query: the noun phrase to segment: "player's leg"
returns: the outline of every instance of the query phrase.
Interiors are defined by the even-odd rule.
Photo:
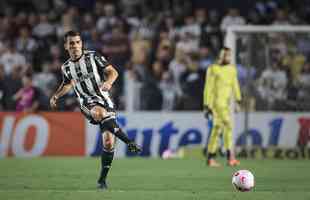
[[[234,154],[234,153],[232,150],[233,143],[232,128],[232,124],[231,113],[229,108],[225,108],[222,112],[223,124],[223,131],[224,147],[226,151],[227,161],[228,165],[233,166],[239,165],[240,163],[239,161],[235,159]]]
[[[106,181],[107,175],[111,166],[113,159],[114,155],[115,137],[115,136],[108,131],[106,131],[102,133],[102,139],[103,147],[101,157],[101,169],[100,176],[98,180],[99,188],[102,189],[107,189],[107,185]]]
[[[218,147],[218,139],[221,132],[222,127],[221,122],[215,110],[213,112],[213,128],[212,126],[211,134],[209,138],[208,145],[207,164],[212,167],[217,167],[221,165],[215,161],[216,152]]]
[[[140,147],[133,142],[128,137],[122,130],[118,125],[116,121],[115,117],[111,117],[110,113],[104,108],[100,106],[94,106],[91,110],[91,114],[94,119],[94,120],[98,122],[102,131],[102,132],[107,131],[108,131],[113,134],[122,141],[128,145],[128,149],[132,152],[134,152],[138,153],[141,151]]]

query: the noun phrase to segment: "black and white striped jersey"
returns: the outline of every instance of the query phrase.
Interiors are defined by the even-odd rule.
[[[110,65],[105,58],[101,55],[94,51],[88,51],[84,50],[82,56],[78,59],[74,61],[70,59],[65,62],[62,66],[63,80],[65,84],[71,82],[74,86],[74,90],[80,102],[81,106],[89,104],[95,102],[99,103],[105,106],[105,107],[114,108],[114,105],[110,96],[109,92],[101,90],[100,87],[105,80],[104,73],[104,68]]]

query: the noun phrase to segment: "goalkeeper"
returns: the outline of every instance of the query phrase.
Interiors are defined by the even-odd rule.
[[[215,159],[216,152],[218,148],[218,139],[221,133],[223,134],[223,139],[224,147],[226,151],[227,159],[227,164],[230,166],[235,166],[241,163],[235,159],[232,150],[233,143],[232,132],[232,123],[230,105],[231,99],[233,98],[239,103],[241,99],[240,89],[237,77],[237,70],[235,66],[231,64],[231,53],[230,49],[225,47],[221,51],[219,56],[217,62],[210,66],[207,71],[206,76],[206,80],[204,90],[204,105],[205,115],[208,120],[213,120],[213,124],[210,137],[209,137],[207,149],[208,149],[207,160],[208,166],[213,167],[217,167],[221,166]]]

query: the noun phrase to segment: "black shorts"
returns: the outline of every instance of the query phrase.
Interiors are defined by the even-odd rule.
[[[115,109],[102,103],[99,101],[91,101],[93,102],[88,102],[81,104],[80,109],[84,116],[88,119],[91,124],[98,124],[105,121],[116,117],[116,114]],[[102,120],[98,121],[97,121],[93,118],[91,114],[91,109],[95,106],[99,106],[103,108],[107,111],[107,116],[105,116]]]

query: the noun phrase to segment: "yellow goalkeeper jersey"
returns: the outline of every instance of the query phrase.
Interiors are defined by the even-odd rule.
[[[241,99],[241,95],[240,88],[237,75],[237,69],[234,65],[228,64],[230,65],[224,65],[214,64],[207,68],[206,78],[204,90],[204,106],[208,106],[211,109],[215,107],[221,108],[222,107],[229,107],[231,98],[233,98],[238,101],[242,100]]]

